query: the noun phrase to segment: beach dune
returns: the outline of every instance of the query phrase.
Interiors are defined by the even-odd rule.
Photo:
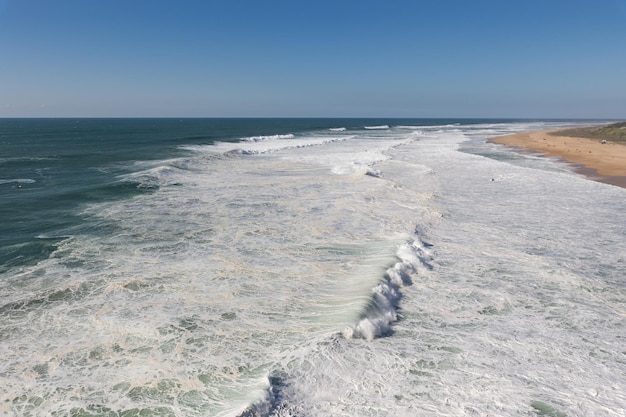
[[[491,142],[513,147],[521,150],[539,153],[548,157],[558,157],[574,165],[575,170],[595,180],[626,188],[626,142],[608,140],[599,138],[586,138],[569,136],[570,132],[577,133],[570,130],[549,130],[545,131],[524,132],[490,139]]]

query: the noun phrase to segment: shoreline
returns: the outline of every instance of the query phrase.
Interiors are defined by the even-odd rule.
[[[510,135],[496,137],[488,139],[488,142],[495,143],[521,150],[536,153],[546,157],[556,157],[572,165],[573,170],[593,180],[604,183],[626,188],[626,144],[607,141],[603,143],[599,140],[568,136],[564,134],[559,134],[563,129],[553,130],[522,132]]]

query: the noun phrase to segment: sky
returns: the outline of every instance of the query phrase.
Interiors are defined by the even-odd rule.
[[[449,117],[626,119],[626,0],[137,0],[0,0],[0,117]]]

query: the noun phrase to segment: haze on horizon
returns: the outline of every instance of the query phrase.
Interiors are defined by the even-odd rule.
[[[481,0],[314,1],[160,1],[0,0],[0,117],[476,117],[625,119],[626,111],[626,0],[517,1]]]

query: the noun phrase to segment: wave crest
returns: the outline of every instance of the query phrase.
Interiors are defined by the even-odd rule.
[[[36,181],[32,179],[23,179],[19,178],[17,179],[0,179],[0,184],[8,184],[12,183],[21,184],[28,184],[35,183]]]
[[[254,136],[242,138],[241,141],[248,142],[260,142],[269,140],[284,139],[292,139],[296,137],[292,134],[276,134],[278,135],[258,136]]]
[[[372,289],[372,297],[363,314],[361,319],[355,326],[345,329],[342,333],[343,337],[371,340],[378,337],[383,337],[392,333],[392,325],[397,319],[397,309],[402,295],[401,288],[412,285],[412,275],[422,274],[431,269],[432,256],[426,248],[426,244],[416,238],[413,242],[402,245],[398,250],[396,255],[399,260],[395,265],[387,270],[384,277],[379,284]]]
[[[177,166],[173,164],[168,164],[164,165],[161,165],[142,171],[122,176],[121,179],[125,181],[136,183],[139,189],[148,190],[154,190],[165,186],[180,185],[184,175],[185,168]]]

